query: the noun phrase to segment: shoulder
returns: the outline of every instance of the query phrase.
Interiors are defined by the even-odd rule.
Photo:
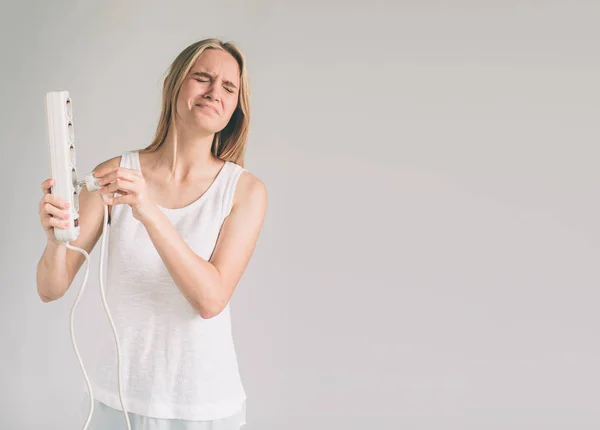
[[[265,209],[268,201],[268,193],[266,185],[263,181],[249,171],[244,169],[240,175],[235,190],[233,202],[233,208],[243,206],[252,206],[259,209]]]
[[[98,170],[102,168],[106,168],[113,169],[119,167],[121,163],[122,156],[127,153],[138,152],[140,158],[145,158],[146,154],[143,149],[134,149],[132,150],[128,150],[124,152],[119,155],[109,159],[99,164],[93,169],[94,171]]]
[[[94,171],[98,170],[102,168],[114,168],[119,167],[121,159],[121,155],[114,157],[107,160],[99,164],[93,169]]]

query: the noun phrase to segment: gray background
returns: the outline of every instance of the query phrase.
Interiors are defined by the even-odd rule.
[[[231,1],[111,2],[40,1],[3,2],[0,17],[2,182],[5,188],[0,299],[0,429],[74,429],[83,427],[76,413],[83,378],[69,336],[69,313],[83,278],[83,268],[62,300],[44,305],[36,295],[35,268],[46,241],[37,214],[41,182],[50,175],[43,93],[66,88],[73,98],[78,171],[82,177],[101,161],[150,143],[158,118],[162,79],[174,56],[190,43],[210,36],[236,41],[247,56],[252,90],[252,120],[246,167],[268,185],[270,200],[265,225],[252,260],[231,301],[234,337],[248,400],[248,430],[285,429],[487,429],[596,429],[600,426],[599,269],[598,188],[600,65],[598,54],[600,6],[593,1],[317,1]],[[74,323],[85,363],[96,328],[107,324],[98,290],[99,245],[91,255],[90,278]]]

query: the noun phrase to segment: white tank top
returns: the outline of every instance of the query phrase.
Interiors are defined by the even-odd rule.
[[[133,217],[130,205],[123,204],[112,207],[109,233],[105,258],[107,271],[105,289],[108,306],[118,333],[122,357],[122,382],[125,406],[129,412],[156,418],[194,420],[215,420],[245,411],[246,394],[240,376],[232,336],[229,304],[215,318],[203,319],[181,293],[168,272],[142,223]],[[198,199],[183,208],[174,209],[159,207],[166,215],[184,240],[196,254],[208,261],[212,255],[222,223],[231,210],[235,187],[244,168],[232,162],[227,161],[208,190]],[[101,351],[94,367],[89,373],[94,397],[109,406],[121,410],[118,387],[116,349],[112,329],[93,341],[102,342],[93,349]],[[138,151],[128,151],[122,154],[120,166],[141,171]]]

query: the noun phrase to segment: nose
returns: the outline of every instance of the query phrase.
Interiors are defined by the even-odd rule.
[[[215,101],[218,100],[218,94],[216,89],[216,85],[211,85],[207,91],[204,95],[204,99],[205,98]]]

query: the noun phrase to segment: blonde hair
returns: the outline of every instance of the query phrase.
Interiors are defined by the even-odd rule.
[[[139,152],[151,152],[159,148],[164,142],[171,124],[175,129],[175,147],[177,143],[175,122],[173,121],[173,112],[177,113],[176,106],[180,89],[187,75],[197,59],[206,49],[219,49],[230,53],[237,61],[240,71],[240,83],[238,104],[227,125],[220,131],[216,132],[211,147],[211,153],[216,157],[225,161],[230,161],[244,167],[244,158],[250,119],[249,102],[250,95],[245,58],[243,54],[233,42],[223,42],[219,39],[209,38],[191,44],[178,55],[168,69],[168,73],[164,81],[162,96],[162,109],[156,132],[151,144]]]

